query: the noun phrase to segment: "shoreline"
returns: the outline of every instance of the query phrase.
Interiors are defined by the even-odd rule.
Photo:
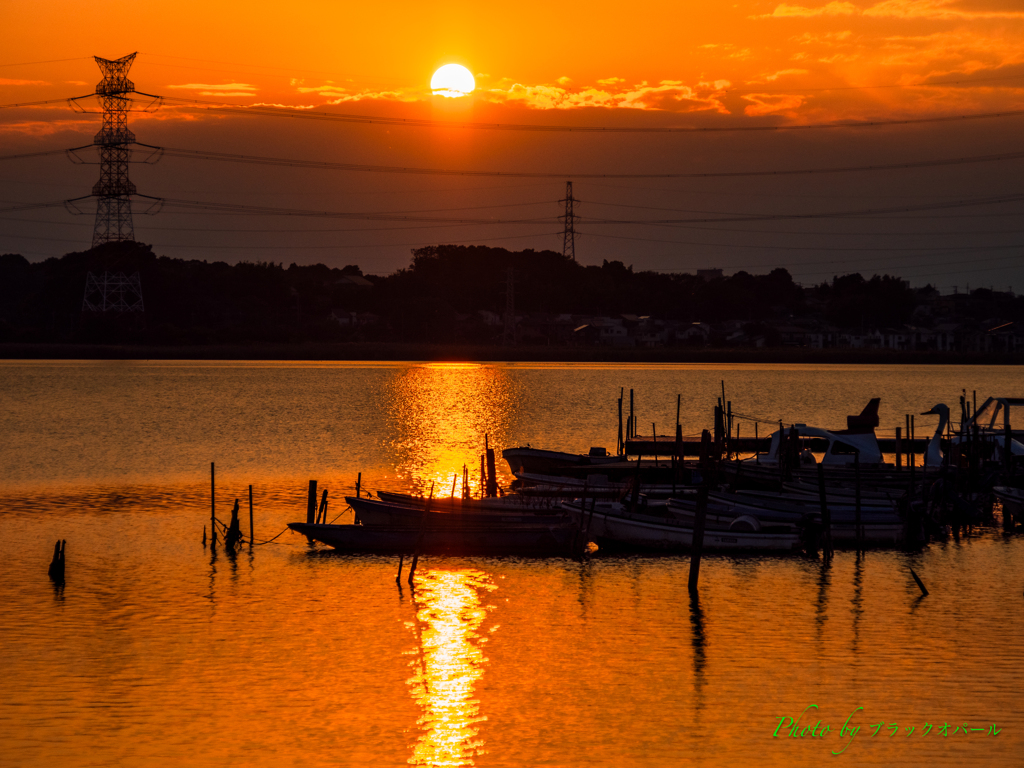
[[[814,349],[801,347],[745,348],[698,348],[676,347],[647,348],[516,346],[355,342],[351,343],[244,344],[183,345],[167,346],[28,343],[0,343],[0,360],[234,360],[498,362],[687,363],[883,364],[890,365],[1024,365],[1024,354],[843,349]]]

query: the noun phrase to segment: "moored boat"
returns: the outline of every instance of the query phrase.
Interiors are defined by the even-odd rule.
[[[428,528],[442,527],[534,525],[540,523],[546,524],[556,522],[565,517],[564,511],[559,508],[530,509],[469,507],[465,508],[440,505],[436,507],[432,503],[425,524]],[[346,497],[346,501],[353,509],[357,519],[362,525],[374,527],[400,525],[420,526],[424,515],[424,505],[403,504],[360,497]]]
[[[650,515],[637,512],[631,513],[626,505],[617,503],[588,505],[584,511],[578,503],[565,503],[564,507],[583,530],[601,546],[669,552],[689,551],[693,544],[693,527],[671,517]],[[705,530],[703,544],[704,551],[747,552],[792,552],[801,548],[801,535],[795,528],[777,528],[769,530],[744,530],[739,527],[729,530]]]
[[[577,529],[566,521],[558,524],[545,524],[514,526],[467,526],[436,528],[413,526],[378,526],[294,523],[287,524],[290,529],[329,546],[340,552],[351,552],[385,554],[410,554],[418,550],[422,554],[439,554],[465,556],[488,555],[553,556],[567,555]]]

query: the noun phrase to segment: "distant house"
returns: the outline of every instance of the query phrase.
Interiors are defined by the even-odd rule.
[[[373,287],[373,284],[368,280],[361,276],[355,275],[343,275],[335,281],[335,286],[352,287],[362,289],[369,289]]]
[[[693,322],[689,326],[681,327],[677,327],[674,333],[675,339],[677,343],[694,346],[703,346],[707,345],[711,332],[711,328],[709,324],[698,322]]]

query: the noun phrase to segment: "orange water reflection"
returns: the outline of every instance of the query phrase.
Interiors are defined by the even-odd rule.
[[[402,486],[413,486],[424,493],[434,483],[436,496],[448,497],[451,493],[454,478],[459,478],[456,493],[461,495],[462,466],[468,466],[471,492],[478,496],[480,488],[480,457],[484,450],[484,437],[488,434],[491,448],[496,448],[497,468],[500,474],[502,466],[500,449],[506,447],[522,398],[521,384],[501,367],[459,363],[437,363],[399,370],[385,383],[379,396],[386,423],[384,448]]]
[[[418,722],[421,734],[408,761],[411,765],[430,766],[474,766],[474,757],[483,753],[483,743],[475,724],[487,719],[479,712],[479,703],[474,697],[474,686],[482,675],[485,658],[482,646],[488,639],[478,632],[491,607],[482,604],[482,594],[497,589],[486,573],[474,570],[449,571],[432,569],[417,577],[413,600],[416,611],[416,621],[412,624],[418,643],[411,665],[414,672],[408,682],[415,700],[423,710]]]

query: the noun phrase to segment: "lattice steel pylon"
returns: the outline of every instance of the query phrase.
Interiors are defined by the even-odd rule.
[[[570,256],[575,262],[575,224],[576,218],[574,212],[574,208],[573,185],[572,181],[567,181],[565,198],[558,202],[563,202],[565,206],[564,214],[560,217],[563,221],[564,226],[563,243],[563,256]]]
[[[122,273],[114,273],[104,272],[100,278],[89,272],[87,276],[82,312],[90,312],[119,314],[128,313],[143,313],[144,309],[140,277],[138,272],[128,276]]]
[[[134,234],[130,196],[136,193],[136,188],[129,179],[130,146],[135,140],[135,136],[128,128],[128,112],[134,85],[126,76],[137,53],[133,53],[116,60],[110,60],[94,57],[104,77],[95,88],[103,109],[103,122],[100,132],[95,136],[94,143],[99,148],[101,176],[92,189],[93,195],[97,197],[97,208],[92,247],[109,242],[134,241]]]
[[[515,313],[514,290],[514,268],[508,267],[506,273],[506,301],[502,342],[503,346],[514,346],[516,342],[515,333]]]

